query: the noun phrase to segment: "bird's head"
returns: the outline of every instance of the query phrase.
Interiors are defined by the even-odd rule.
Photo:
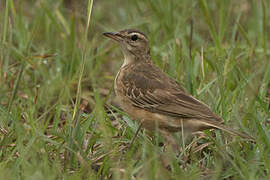
[[[120,46],[126,59],[135,60],[141,60],[146,59],[147,61],[150,56],[149,42],[145,34],[137,30],[127,29],[128,30],[124,30],[117,32],[109,32],[103,33],[105,36],[110,38],[116,41]]]

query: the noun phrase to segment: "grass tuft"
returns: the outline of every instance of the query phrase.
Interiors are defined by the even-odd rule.
[[[267,0],[214,1],[206,0],[192,1],[188,0],[176,1],[159,0],[95,1],[91,0],[35,1],[28,0],[20,1],[7,0],[0,3],[0,179],[154,179],[269,179],[270,163],[269,105],[270,97],[270,69],[269,32],[270,4]],[[182,84],[190,93],[210,106],[213,111],[223,117],[225,124],[256,138],[256,144],[244,141],[217,130],[208,130],[195,136],[189,143],[182,144],[181,133],[175,134],[183,151],[177,156],[169,151],[164,152],[162,144],[163,140],[157,132],[151,134],[143,129],[138,132],[137,137],[133,139],[139,124],[131,119],[123,112],[114,106],[113,81],[123,59],[120,48],[103,37],[101,33],[112,30],[116,31],[128,28],[136,28],[146,33],[150,40],[152,60],[163,70]],[[162,158],[170,162],[170,170],[164,169]]]

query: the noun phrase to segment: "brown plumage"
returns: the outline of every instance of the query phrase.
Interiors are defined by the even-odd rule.
[[[118,42],[123,52],[125,59],[123,64],[115,79],[115,91],[121,107],[134,119],[142,123],[142,126],[150,130],[154,130],[157,124],[159,130],[165,135],[182,130],[187,133],[213,128],[217,128],[242,137],[248,139],[253,139],[249,136],[232,129],[222,124],[223,119],[211,111],[211,110],[208,106],[194,98],[181,87],[178,82],[168,76],[157,67],[151,60],[149,44],[148,40],[144,34],[136,30],[124,30],[117,33],[104,33],[104,35],[113,39]]]

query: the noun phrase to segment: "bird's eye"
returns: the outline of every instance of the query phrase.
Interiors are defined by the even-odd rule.
[[[136,41],[138,38],[138,36],[136,35],[132,35],[131,38],[131,40]]]

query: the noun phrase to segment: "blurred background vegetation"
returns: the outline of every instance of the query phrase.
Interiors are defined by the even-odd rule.
[[[270,93],[270,52],[269,48],[270,28],[270,2],[266,0],[219,0],[215,1],[207,0],[192,1],[188,0],[95,0],[91,6],[92,1],[82,0],[0,0],[0,179],[182,179],[269,179],[270,163],[269,105]],[[152,60],[162,69],[172,77],[178,80],[190,93],[210,106],[213,110],[224,118],[225,123],[256,138],[256,143],[247,142],[218,131],[205,131],[204,135],[196,136],[190,145],[183,146],[183,152],[176,157],[168,152],[163,152],[158,134],[155,139],[142,130],[131,148],[129,145],[138,125],[126,116],[114,103],[113,80],[122,62],[123,57],[118,46],[102,36],[102,32],[123,30],[129,28],[135,28],[145,33],[150,40]],[[159,156],[168,156],[171,161],[171,170],[164,169]],[[92,10],[89,28],[87,24],[87,18],[90,14]]]

